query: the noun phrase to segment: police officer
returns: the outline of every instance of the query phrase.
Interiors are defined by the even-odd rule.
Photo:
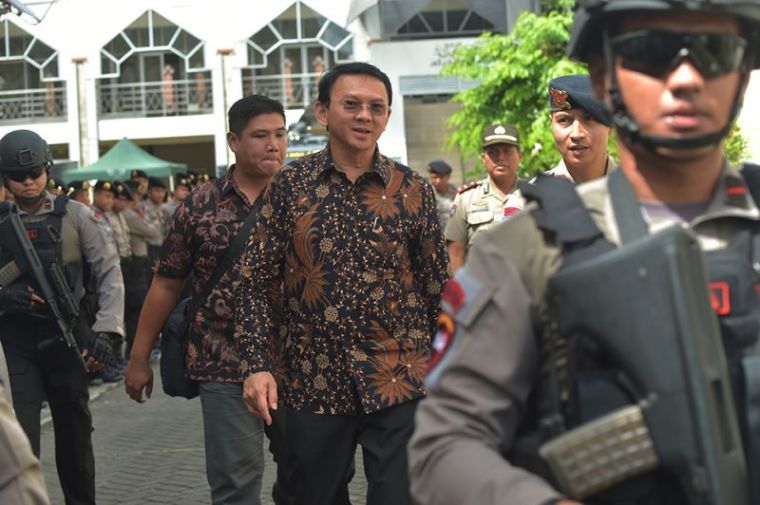
[[[485,230],[491,228],[519,210],[522,206],[522,201],[517,190],[518,177],[517,172],[521,159],[521,154],[518,129],[508,124],[495,124],[484,129],[482,136],[482,149],[481,159],[489,175],[484,179],[460,187],[451,208],[449,221],[445,230],[445,237],[447,241],[451,270],[455,271],[463,265],[466,253],[475,236]]]
[[[736,116],[752,69],[759,68],[760,1],[579,0],[568,53],[588,63],[595,89],[603,90],[619,138],[620,168],[573,191],[570,183],[557,178],[540,178],[526,210],[483,236],[470,251],[467,263],[443,293],[444,311],[434,347],[439,350],[427,382],[430,394],[417,410],[416,431],[410,444],[411,489],[418,503],[440,505],[465,503],[527,505],[558,504],[758,504],[758,374],[758,336],[760,305],[754,288],[760,279],[754,265],[760,215],[753,193],[760,197],[758,172],[748,167],[736,172],[726,161],[721,148]],[[674,398],[651,392],[656,386],[683,392],[681,407],[658,419],[650,414]],[[648,382],[666,376],[679,380],[690,369],[705,387],[679,390],[674,381]],[[639,343],[622,353],[621,333]],[[700,321],[687,332],[673,322]],[[682,433],[695,433],[695,423],[705,431],[684,441]],[[593,335],[571,329],[599,325]],[[575,445],[560,458],[564,441]],[[575,476],[564,464],[575,460]],[[625,276],[629,283],[617,285],[616,276]],[[594,274],[610,267],[603,279]]]
[[[175,174],[174,178],[175,182],[174,187],[174,191],[170,200],[165,203],[161,206],[161,210],[167,219],[171,217],[179,204],[192,190],[192,183],[188,174]]]
[[[40,452],[40,415],[42,399],[46,398],[54,419],[56,460],[60,482],[67,504],[95,504],[94,458],[91,439],[92,421],[88,405],[87,375],[81,359],[62,340],[61,330],[46,308],[47,302],[35,290],[36,281],[25,275],[1,289],[0,339],[5,349],[15,411],[37,457]],[[5,177],[6,188],[14,197],[21,220],[46,272],[55,262],[62,269],[74,300],[78,302],[86,282],[82,275],[86,264],[97,288],[99,310],[91,332],[77,337],[89,370],[99,369],[110,358],[112,334],[123,334],[123,314],[124,292],[117,254],[98,219],[88,208],[63,196],[54,197],[47,192],[47,173],[52,163],[47,143],[33,131],[15,130],[0,138],[0,171]],[[5,252],[12,237],[5,233],[0,239],[0,246]],[[0,263],[6,265],[11,259],[0,252]],[[6,213],[14,209],[4,207]]]
[[[449,182],[451,176],[452,170],[451,166],[444,160],[433,160],[428,163],[428,175],[435,192],[441,226],[445,230],[453,202],[456,195],[456,189]]]
[[[584,74],[575,74],[558,77],[550,81],[548,93],[552,132],[556,146],[562,157],[559,163],[546,173],[553,175],[565,177],[576,183],[583,183],[605,175],[614,165],[607,153],[607,144],[610,131],[610,121],[603,104],[594,96],[589,76]]]
[[[89,207],[92,203],[90,195],[90,183],[87,181],[73,181],[66,187],[66,193],[69,198],[73,200],[81,203]]]
[[[147,239],[148,251],[148,267],[147,276],[149,285],[152,278],[152,265],[156,258],[160,249],[163,239],[166,221],[168,216],[162,207],[166,197],[167,189],[165,184],[161,179],[154,177],[149,177],[147,198],[138,203],[137,210],[149,225],[158,228],[160,232],[158,236]]]
[[[131,200],[132,196],[131,190],[123,183],[104,180],[99,180],[94,187],[94,203],[93,210],[101,213],[108,226],[108,230],[118,251],[125,292],[125,330],[127,339],[129,339],[130,323],[130,316],[134,317],[135,307],[132,299],[133,291],[133,284],[136,274],[133,270],[132,250],[130,240],[130,230],[125,218],[121,213],[116,205],[116,201],[119,196],[125,196]],[[103,381],[108,383],[122,381],[125,365],[122,346],[124,339],[119,336],[113,340],[113,355],[100,374]],[[136,304],[138,313],[141,304],[141,300]]]
[[[138,181],[132,180],[123,182],[125,190],[118,192],[114,208],[115,212],[125,221],[129,230],[129,239],[132,252],[131,281],[128,285],[129,289],[126,300],[126,335],[127,343],[124,356],[128,357],[132,347],[138,317],[149,285],[147,278],[147,273],[150,267],[148,256],[148,240],[161,238],[161,231],[157,226],[149,224],[135,208],[138,204],[136,190],[140,186]]]

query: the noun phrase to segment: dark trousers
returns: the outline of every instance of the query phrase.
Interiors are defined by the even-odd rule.
[[[137,325],[144,300],[147,293],[148,286],[146,277],[147,275],[146,271],[148,263],[147,258],[134,256],[129,259],[122,261],[122,271],[124,279],[125,291],[125,310],[124,317],[126,340],[126,344],[124,352],[125,358],[128,358],[133,344]]]
[[[56,466],[66,505],[95,505],[95,466],[91,434],[93,429],[91,414],[88,405],[88,380],[83,368],[74,351],[68,348],[60,341],[55,341],[32,356],[26,353],[14,353],[13,347],[5,349],[9,371],[14,408],[19,421],[30,441],[35,455],[40,456],[40,416],[42,399],[47,399],[53,419],[55,439]]]
[[[406,446],[413,431],[415,410],[418,399],[370,414],[344,415],[323,415],[287,409],[287,444],[288,456],[296,505],[334,505],[348,502],[347,479],[353,460],[357,445],[362,447],[364,468],[368,486],[366,505],[410,505],[409,484]]]
[[[277,467],[276,479],[272,489],[272,497],[275,505],[293,505],[293,489],[290,483],[290,477],[287,464],[286,413],[285,409],[281,408],[275,411],[270,411],[272,418],[272,424],[268,426],[264,425],[265,434],[269,440],[269,450]]]

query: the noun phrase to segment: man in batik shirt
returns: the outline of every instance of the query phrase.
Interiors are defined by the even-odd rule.
[[[419,399],[425,395],[423,380],[437,317],[441,287],[446,278],[447,258],[432,187],[420,174],[380,154],[376,143],[389,120],[392,91],[387,75],[366,62],[336,66],[320,80],[316,116],[331,134],[325,150],[298,160],[276,174],[265,196],[257,229],[248,242],[241,285],[238,324],[241,366],[248,367],[243,396],[251,409],[269,423],[278,398],[272,352],[278,342],[284,343],[285,396],[289,461],[297,504],[332,505],[346,495],[346,474],[358,444],[362,445],[368,485],[367,503],[395,505],[410,504],[405,446],[413,429],[413,414]],[[279,309],[271,295],[284,285],[283,322],[279,326],[272,314]]]

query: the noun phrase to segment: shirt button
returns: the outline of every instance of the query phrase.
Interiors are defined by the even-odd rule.
[[[394,383],[396,383],[397,379],[396,381],[396,378],[392,378],[391,382]]]
[[[382,200],[386,200],[386,196],[384,194],[381,198]]]

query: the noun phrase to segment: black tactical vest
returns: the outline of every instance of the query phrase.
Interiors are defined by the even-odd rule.
[[[81,258],[73,263],[63,264],[61,241],[62,239],[63,220],[69,198],[63,195],[58,195],[54,200],[52,212],[39,215],[24,215],[22,219],[27,235],[35,249],[43,268],[46,272],[53,263],[58,263],[65,275],[65,279],[76,301],[81,298],[83,281],[82,264]],[[5,314],[2,318],[2,323],[6,329],[5,333],[9,341],[18,334],[23,334],[28,327],[29,316],[46,319],[51,331],[55,332],[55,325],[51,315],[44,311],[35,311],[29,314]],[[34,279],[24,275],[13,284],[29,285],[39,293],[39,287]],[[1,247],[2,241],[11,239],[11,237],[0,237],[0,264],[5,265],[12,259],[4,252],[5,248]]]
[[[508,458],[512,463],[544,477],[548,482],[554,482],[553,473],[538,452],[543,443],[568,430],[634,402],[638,393],[605,350],[596,345],[594,339],[558,334],[550,309],[546,313],[536,314],[539,357],[538,380],[529,400],[529,409]],[[718,316],[748,471],[753,505],[760,502],[760,483],[756,476],[760,466],[760,225],[748,222],[747,227],[736,235],[727,248],[705,253],[708,273],[711,304]],[[561,183],[522,187],[527,200],[538,202],[539,209],[532,215],[548,242],[558,245],[562,251],[563,267],[581,264],[614,249],[596,226],[572,185]],[[678,505],[689,503],[678,483],[663,472],[656,470],[639,476],[584,500],[587,504],[644,505]],[[746,166],[741,170],[756,202],[760,202],[760,167]],[[627,307],[601,306],[602,311],[631,310]]]

